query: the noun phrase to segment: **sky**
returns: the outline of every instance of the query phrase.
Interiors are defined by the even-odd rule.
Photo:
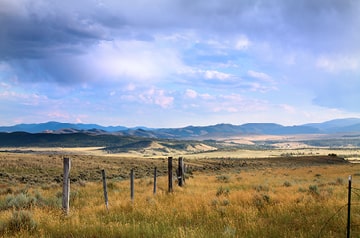
[[[4,126],[22,123],[37,123],[51,121],[78,123],[94,123],[102,125],[142,126],[162,128],[229,123],[237,125],[253,122],[271,122],[286,125],[296,125],[313,122],[321,122],[337,118],[360,117],[360,0],[180,0],[74,0],[0,0],[0,125]]]

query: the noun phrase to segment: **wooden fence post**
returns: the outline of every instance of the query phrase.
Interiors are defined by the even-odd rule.
[[[130,194],[131,200],[133,203],[134,199],[134,169],[131,169],[130,176]]]
[[[102,175],[103,187],[104,192],[104,196],[106,208],[108,211],[108,198],[107,189],[106,178],[106,174],[104,169],[101,170]]]
[[[70,176],[71,162],[69,158],[63,158],[63,167],[64,171],[63,178],[63,190],[62,203],[62,207],[65,214],[68,215],[69,213],[69,209],[70,191]]]
[[[350,216],[351,208],[351,189],[352,177],[353,176],[349,175],[348,182],[348,206],[347,223],[347,238],[350,238],[351,224],[351,214]]]
[[[153,194],[155,195],[156,194],[157,182],[157,167],[155,167],[154,170],[154,181]]]
[[[183,163],[183,181],[185,185],[187,183],[185,182],[186,180],[187,166],[188,165]]]
[[[172,177],[172,157],[168,157],[168,192],[173,192]]]
[[[184,179],[184,175],[183,170],[184,172],[183,165],[183,158],[181,157],[179,157],[178,162],[177,176],[178,180],[178,184],[181,188],[183,185]]]

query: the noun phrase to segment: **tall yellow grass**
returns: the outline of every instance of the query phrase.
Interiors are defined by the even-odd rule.
[[[108,181],[109,210],[106,211],[101,183],[73,184],[69,216],[64,216],[59,205],[42,205],[38,203],[26,208],[32,214],[32,218],[37,224],[35,229],[10,230],[8,226],[15,208],[2,209],[0,219],[1,236],[6,237],[343,237],[346,233],[347,178],[349,174],[354,174],[353,187],[360,187],[359,165],[338,165],[332,166],[297,168],[279,168],[243,171],[227,174],[194,174],[193,178],[187,179],[184,187],[174,186],[174,192],[169,194],[167,190],[167,177],[159,177],[157,195],[152,194],[152,178],[136,179],[135,184],[135,197],[132,203],[130,199],[129,181]],[[45,200],[55,199],[61,192],[61,186],[42,188],[34,186],[28,189],[27,193],[31,195],[38,194]],[[352,234],[355,238],[360,235],[360,219],[359,194],[355,188],[353,198]],[[3,187],[0,199],[3,204],[7,197],[20,192],[20,187]],[[5,189],[11,190],[13,194],[6,194]]]

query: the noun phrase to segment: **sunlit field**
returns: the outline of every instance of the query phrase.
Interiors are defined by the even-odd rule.
[[[172,154],[169,156],[185,156],[188,158],[210,158],[219,157],[242,158],[250,159],[253,158],[258,158],[282,156],[287,154],[295,156],[298,155],[327,155],[332,153],[345,158],[360,159],[360,148],[333,148],[301,147],[293,146],[293,148],[283,148],[287,146],[280,145],[278,149],[263,149],[265,150],[256,149],[258,150],[248,149],[222,150],[198,153],[184,153]],[[74,155],[78,155],[118,157],[150,157],[137,152],[119,153],[106,153],[102,150],[102,147],[76,147],[72,148],[60,147],[53,148],[39,147],[26,147],[12,148],[0,147],[0,151],[4,152],[8,151],[12,152],[13,151],[27,153],[32,152],[40,154],[61,155],[65,155],[69,156]],[[168,154],[152,156],[151,157],[165,158]]]
[[[360,165],[348,163],[334,164],[324,163],[319,165],[299,164],[290,164],[283,167],[279,162],[266,164],[262,161],[246,166],[238,166],[250,158],[261,157],[258,153],[262,153],[269,161],[275,155],[275,151],[252,151],[243,151],[246,157],[241,157],[213,154],[214,158],[193,156],[184,157],[185,164],[192,164],[193,169],[187,172],[185,186],[179,188],[174,180],[174,191],[169,193],[166,173],[167,163],[166,158],[141,158],[77,154],[73,152],[66,155],[72,159],[71,179],[70,213],[66,216],[61,209],[62,184],[61,175],[63,154],[19,153],[0,152],[0,234],[4,237],[344,237],[346,233],[348,185],[348,176],[353,175],[353,181],[351,233],[353,237],[360,236],[359,202],[360,198]],[[108,176],[107,184],[109,201],[108,211],[105,206],[100,169],[106,169]],[[130,167],[135,169],[135,188],[134,201],[130,200],[130,186],[129,177]],[[290,160],[298,155],[307,155],[310,151],[281,151],[280,155]],[[155,166],[160,169],[156,194],[153,194],[153,178],[152,171]],[[212,165],[217,161],[224,167],[206,166],[207,162]],[[178,158],[174,157],[174,169]],[[321,152],[312,151],[314,156]]]

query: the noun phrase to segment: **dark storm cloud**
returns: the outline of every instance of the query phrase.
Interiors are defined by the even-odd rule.
[[[28,8],[27,5],[14,9],[10,12],[6,12],[6,4],[2,11],[6,13],[0,15],[0,40],[1,59],[26,58],[34,58],[45,57],[49,54],[54,54],[64,52],[76,53],[83,50],[82,48],[97,41],[105,38],[104,30],[95,22],[85,16],[78,16],[70,14],[63,14],[67,9],[59,9],[63,11],[52,13],[47,8],[35,9]]]
[[[179,29],[193,29],[202,33],[220,35],[226,38],[229,34],[244,33],[248,35],[253,39],[264,40],[269,40],[277,44],[294,45],[312,50],[325,49],[329,50],[342,44],[353,45],[352,41],[354,37],[360,40],[358,31],[354,31],[352,24],[359,24],[359,2],[350,0],[288,1],[240,1],[234,0],[214,1],[157,1],[149,3],[148,1],[78,1],[72,5],[68,0],[63,3],[48,1],[36,1],[37,5],[30,1],[20,1],[18,5],[7,0],[3,0],[0,21],[0,40],[1,59],[41,57],[59,52],[78,53],[86,50],[89,45],[95,44],[101,40],[132,37],[151,41],[153,34],[161,32],[170,32]]]
[[[235,35],[244,34],[252,41],[257,42],[264,42],[273,48],[281,48],[285,51],[293,50],[317,53],[338,53],[342,54],[342,50],[359,51],[360,31],[353,29],[360,25],[360,2],[352,0],[287,1],[283,0],[268,1],[262,0],[252,1],[224,0],[164,1],[160,0],[151,2],[142,0],[126,1],[41,1],[22,0],[24,1],[0,0],[0,61],[7,62],[19,75],[38,75],[27,80],[49,80],[61,82],[82,82],[92,78],[86,74],[87,70],[78,57],[86,54],[103,41],[129,40],[133,39],[141,41],[153,41],[158,34],[169,35],[183,31],[194,31],[200,41],[204,42],[213,38],[224,42]],[[186,50],[183,57],[190,65],[192,60],[199,59],[208,55],[213,62],[217,56],[220,61],[228,62],[237,58],[239,54],[225,51],[220,54],[213,52],[211,47],[200,43],[194,45],[194,54],[190,55],[191,49]],[[207,55],[202,56],[200,46],[209,47]],[[34,68],[26,67],[33,64]],[[183,51],[180,45],[178,50]]]

